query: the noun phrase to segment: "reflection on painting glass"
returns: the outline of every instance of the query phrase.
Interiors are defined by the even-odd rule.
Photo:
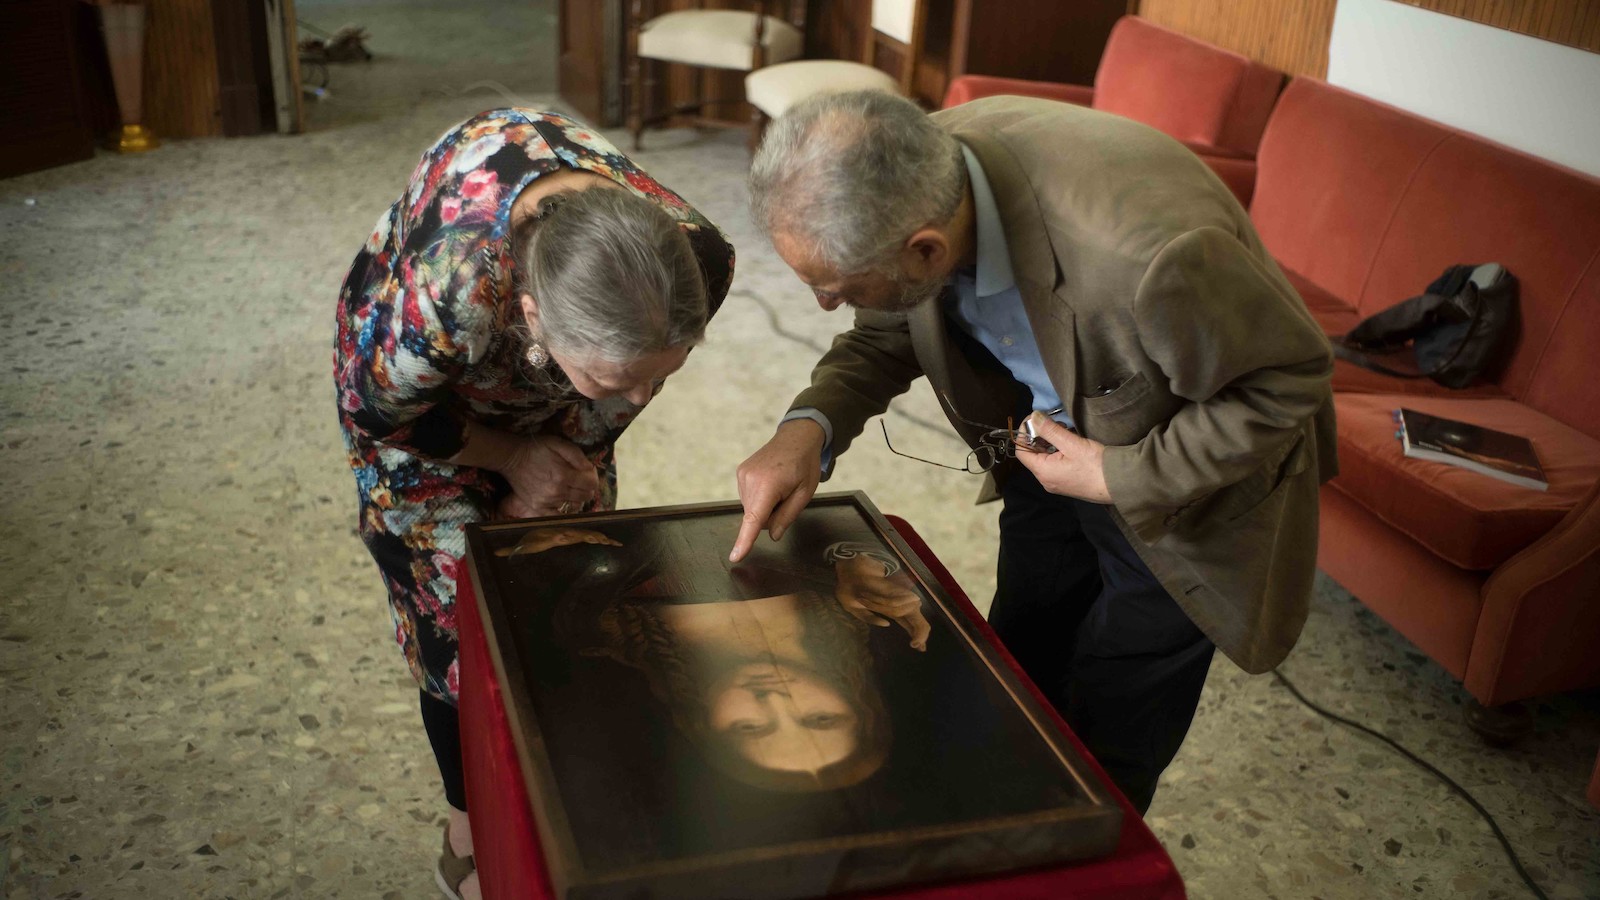
[[[859,783],[881,767],[891,745],[891,730],[867,649],[867,624],[834,599],[812,590],[740,601],[712,598],[689,604],[664,604],[655,599],[623,596],[595,609],[597,644],[577,648],[584,656],[605,656],[640,672],[677,727],[718,770],[743,783],[768,790],[798,792],[830,790]],[[834,562],[857,609],[886,598],[902,619],[920,615],[920,599],[909,585],[884,576],[885,564],[864,555]],[[503,555],[531,554],[579,543],[626,547],[597,530],[540,528],[531,530]]]
[[[738,525],[738,515],[666,517],[496,533],[492,570],[507,603],[509,625],[561,806],[582,859],[593,870],[848,836],[983,825],[1082,804],[1083,797],[1056,757],[962,636],[947,624],[897,557],[853,508],[808,509],[780,542],[763,541],[740,565],[727,562],[726,549]]]

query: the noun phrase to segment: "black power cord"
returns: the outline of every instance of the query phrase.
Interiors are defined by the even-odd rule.
[[[1549,899],[1525,869],[1513,847],[1493,816],[1463,787],[1437,768],[1387,736],[1371,728],[1331,712],[1308,699],[1281,671],[1274,669],[1272,674],[1301,703],[1319,715],[1374,737],[1388,744],[1405,757],[1437,778],[1468,803],[1486,822],[1501,845],[1512,866],[1533,895],[1543,900]]]

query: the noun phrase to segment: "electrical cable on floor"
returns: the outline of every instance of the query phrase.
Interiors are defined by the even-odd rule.
[[[1447,775],[1383,733],[1329,711],[1308,699],[1279,669],[1273,669],[1273,675],[1300,702],[1321,716],[1379,739],[1444,783],[1470,805],[1486,822],[1499,842],[1516,872],[1531,892],[1541,900],[1548,900],[1547,896],[1527,872],[1510,842],[1494,818],[1473,795]]]

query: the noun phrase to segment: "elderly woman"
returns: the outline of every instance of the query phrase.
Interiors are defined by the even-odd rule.
[[[463,526],[499,516],[533,516],[612,508],[616,495],[615,440],[697,342],[729,287],[734,255],[720,231],[679,197],[650,178],[595,133],[556,113],[500,108],[456,126],[424,154],[404,195],[384,214],[352,265],[340,293],[335,371],[341,427],[359,491],[359,531],[384,578],[399,645],[421,689],[422,717],[440,767],[450,811],[437,880],[448,897],[476,896],[455,703],[458,674],[455,599],[464,551]]]

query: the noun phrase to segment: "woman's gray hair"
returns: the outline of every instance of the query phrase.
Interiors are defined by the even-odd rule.
[[[532,295],[537,303],[540,337],[545,344],[576,356],[625,365],[647,354],[693,345],[702,340],[708,316],[708,299],[704,277],[690,242],[675,219],[655,203],[624,189],[595,188],[559,193],[541,199],[537,216],[513,235],[520,290]]]
[[[769,236],[779,232],[809,244],[818,260],[843,275],[885,269],[905,239],[923,226],[945,223],[956,213],[966,190],[967,176],[960,145],[911,101],[882,91],[869,90],[817,95],[799,102],[770,125],[751,165],[750,189],[753,218]]]

